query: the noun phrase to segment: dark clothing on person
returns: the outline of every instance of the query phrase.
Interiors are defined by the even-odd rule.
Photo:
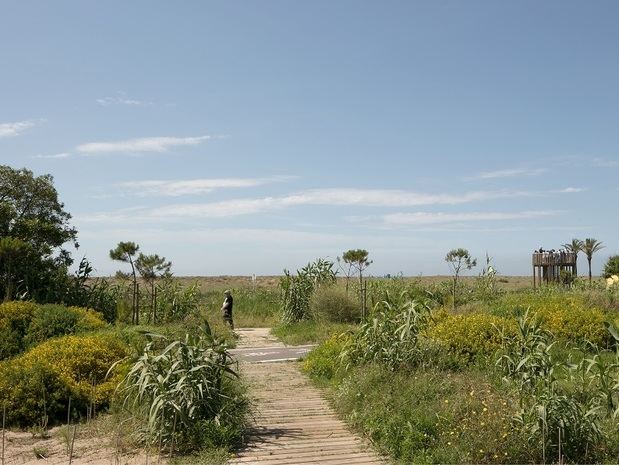
[[[222,314],[224,321],[230,325],[232,329],[234,329],[232,313],[233,307],[233,299],[231,295],[227,295],[222,306]]]

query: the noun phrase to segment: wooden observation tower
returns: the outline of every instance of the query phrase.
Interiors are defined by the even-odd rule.
[[[541,248],[540,251],[535,251],[532,256],[533,274],[533,283],[534,289],[538,284],[541,288],[542,283],[559,282],[560,280],[561,271],[566,271],[575,274],[576,270],[576,266],[577,254],[573,252],[561,251],[545,251]]]

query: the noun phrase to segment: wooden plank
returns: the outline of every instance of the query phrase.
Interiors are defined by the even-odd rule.
[[[254,425],[249,437],[249,444],[237,453],[237,457],[231,460],[230,464],[291,465],[312,464],[338,465],[357,464],[376,464],[383,463],[382,459],[369,448],[367,443],[350,432],[344,423],[338,419],[328,403],[300,372],[297,363],[261,364],[243,363],[240,370],[249,381],[255,402],[256,413],[254,417]]]

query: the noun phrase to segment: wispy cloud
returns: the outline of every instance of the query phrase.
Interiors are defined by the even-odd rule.
[[[456,205],[493,199],[535,195],[528,192],[508,191],[486,191],[457,194],[426,194],[400,190],[359,189],[345,188],[332,188],[330,189],[314,189],[278,197],[247,198],[205,203],[175,204],[148,209],[128,215],[122,212],[90,214],[81,218],[85,221],[106,222],[136,221],[140,222],[184,218],[220,218],[269,212],[302,205],[334,206],[382,207],[386,208],[409,207],[427,205]]]
[[[522,211],[520,212],[478,212],[456,213],[426,212],[402,213],[402,212],[384,215],[382,218],[385,223],[392,225],[428,225],[454,223],[464,223],[484,221],[495,221],[518,220],[530,219],[542,217],[554,216],[562,213],[558,211]]]
[[[617,159],[597,158],[593,158],[592,162],[593,166],[598,167],[605,168],[618,167],[619,165],[619,160]]]
[[[393,207],[445,204],[454,205],[484,200],[516,196],[519,193],[502,191],[498,192],[472,192],[459,195],[453,194],[426,194],[397,190],[382,190],[339,188],[330,189],[315,189],[279,197],[269,197],[253,199],[240,199],[209,203],[176,205],[162,207],[152,210],[149,214],[158,217],[226,217],[261,213],[286,208],[305,205],[328,206]]]
[[[577,155],[569,155],[565,156],[557,157],[551,160],[554,165],[559,166],[573,168],[589,167],[600,168],[610,168],[619,167],[619,159],[610,157],[587,156]]]
[[[494,179],[501,178],[518,177],[537,176],[543,174],[546,170],[542,168],[535,169],[507,169],[491,171],[481,172],[467,178],[467,180],[473,180]]]
[[[109,96],[97,99],[96,98],[96,103],[102,106],[120,105],[135,106],[146,106],[153,105],[153,102],[145,101],[127,97],[125,92],[120,91],[114,96]]]
[[[82,144],[76,147],[76,151],[84,155],[93,155],[109,153],[132,153],[155,152],[160,153],[168,151],[170,148],[180,146],[188,146],[199,145],[213,137],[208,135],[194,137],[159,137],[139,138],[120,141],[106,142],[94,142]]]
[[[65,159],[70,157],[73,155],[70,153],[59,153],[55,154],[48,154],[50,155],[42,154],[36,155],[31,158],[40,159]]]
[[[565,188],[551,191],[551,193],[561,194],[568,193],[566,194],[573,193],[578,193],[583,192],[587,190],[586,188],[578,187],[567,187]]]
[[[216,228],[200,229],[190,228],[181,230],[156,228],[119,228],[117,229],[84,229],[80,231],[80,237],[90,239],[112,237],[138,237],[142,240],[159,241],[179,241],[203,244],[210,241],[239,244],[270,244],[274,246],[286,245],[297,248],[309,242],[314,246],[318,244],[325,245],[335,242],[339,243],[361,242],[365,243],[373,238],[375,242],[382,240],[372,236],[362,236],[355,234],[313,232],[282,229],[234,228]],[[410,247],[410,237],[404,238]],[[390,239],[382,239],[383,242],[388,242]]]
[[[30,120],[23,121],[4,123],[0,123],[0,138],[17,136],[21,134],[34,126],[35,126],[35,122]]]
[[[228,188],[243,188],[254,187],[275,182],[283,182],[294,178],[294,176],[274,176],[262,178],[223,178],[180,180],[167,181],[165,180],[150,180],[126,182],[119,185],[120,189],[142,197],[149,196],[176,196],[202,194],[211,192],[217,189]]]
[[[394,207],[436,204],[458,204],[517,195],[513,192],[501,191],[488,191],[470,192],[459,194],[448,194],[444,193],[434,194],[429,194],[400,190],[377,189],[333,188],[308,190],[277,199],[283,206],[300,205],[362,206],[371,207]]]

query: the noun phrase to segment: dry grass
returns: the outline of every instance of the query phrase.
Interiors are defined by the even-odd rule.
[[[242,288],[246,289],[259,288],[274,289],[278,287],[279,281],[281,276],[256,276],[256,280],[254,284],[251,276],[241,276],[224,275],[220,276],[177,276],[176,279],[187,286],[198,282],[202,291],[222,291],[232,288]],[[500,288],[509,291],[532,287],[532,276],[497,276],[498,282]],[[423,285],[429,285],[451,280],[453,278],[448,275],[435,275],[431,276],[408,276],[403,278],[404,280],[420,282]],[[465,276],[460,278],[463,282],[473,283],[477,276]],[[345,283],[345,278],[339,277],[338,282]],[[381,277],[374,277],[370,276],[369,279],[386,279]],[[356,282],[353,277],[350,282]],[[115,278],[111,277],[107,279],[115,280]]]

